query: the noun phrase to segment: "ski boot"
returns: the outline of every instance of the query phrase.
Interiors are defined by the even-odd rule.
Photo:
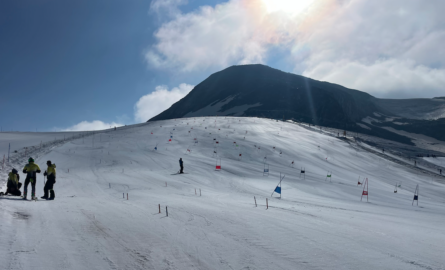
[[[47,200],[54,200],[55,198],[55,194],[54,190],[50,190],[50,198]]]

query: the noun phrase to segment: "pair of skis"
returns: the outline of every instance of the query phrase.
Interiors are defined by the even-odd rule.
[[[183,174],[189,174],[187,173],[180,173],[179,171],[176,173],[170,175],[174,175]]]
[[[38,201],[38,198],[36,197],[32,198],[30,198],[32,199],[28,201],[31,201]],[[29,200],[28,199],[23,197],[22,195],[21,197],[22,199],[27,201]]]
[[[0,191],[0,196],[6,196],[5,193],[1,192]],[[33,201],[33,200],[36,201],[39,199],[37,197],[33,197],[35,198],[30,200]],[[24,200],[28,200],[22,196],[19,196]]]

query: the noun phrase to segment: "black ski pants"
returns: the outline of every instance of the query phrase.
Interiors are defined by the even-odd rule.
[[[183,173],[183,169],[184,169],[183,165],[180,165],[180,173]]]
[[[54,199],[55,197],[55,193],[53,189],[54,185],[56,182],[55,177],[53,176],[48,176],[48,178],[45,184],[44,189],[44,197],[47,198],[48,198],[48,191],[50,192],[50,196],[49,198]]]
[[[25,199],[27,196],[27,192],[29,183],[31,183],[32,191],[32,196],[36,196],[35,195],[36,179],[34,178],[35,179],[28,177],[25,179],[24,186],[24,195]]]
[[[21,192],[20,189],[22,185],[19,181],[18,186],[16,186],[12,185],[7,187],[7,191],[6,191],[5,195],[10,194],[16,196],[21,196]]]

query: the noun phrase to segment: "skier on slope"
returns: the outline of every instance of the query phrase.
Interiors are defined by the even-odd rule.
[[[180,172],[182,175],[184,167],[183,166],[183,162],[181,157],[179,161],[180,168]]]
[[[27,190],[29,183],[31,183],[32,189],[32,193],[31,198],[33,199],[37,198],[35,196],[35,189],[37,177],[36,173],[40,173],[41,171],[38,165],[34,163],[34,160],[31,156],[28,160],[28,164],[24,166],[23,173],[27,173],[27,176],[24,183],[24,190],[23,199],[26,200],[27,196]]]
[[[53,200],[55,199],[55,193],[53,187],[56,182],[56,165],[51,163],[51,162],[49,159],[47,162],[48,169],[44,172],[44,176],[47,176],[47,180],[45,185],[44,188],[44,196],[41,197],[42,199]],[[48,199],[48,190],[50,192],[50,196]]]
[[[12,169],[12,170],[8,175],[7,189],[5,194],[3,195],[7,195],[8,193],[15,196],[21,196],[21,192],[20,189],[22,185],[23,184],[19,182],[20,177],[17,170],[16,169]]]

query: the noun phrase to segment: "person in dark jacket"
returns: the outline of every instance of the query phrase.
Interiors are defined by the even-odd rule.
[[[44,172],[44,176],[47,176],[47,180],[44,187],[44,196],[41,197],[42,199],[53,200],[55,199],[55,193],[53,187],[56,182],[56,165],[51,163],[51,162],[49,159],[47,162],[48,169]],[[50,193],[50,197],[48,199],[48,192]]]
[[[20,178],[20,177],[17,170],[16,169],[12,169],[12,170],[8,175],[7,189],[5,194],[4,195],[10,194],[16,196],[21,196],[21,192],[20,189],[22,185],[23,184],[19,182]]]
[[[180,173],[183,173],[183,168],[184,170],[182,158],[181,157],[179,161],[180,169]]]

